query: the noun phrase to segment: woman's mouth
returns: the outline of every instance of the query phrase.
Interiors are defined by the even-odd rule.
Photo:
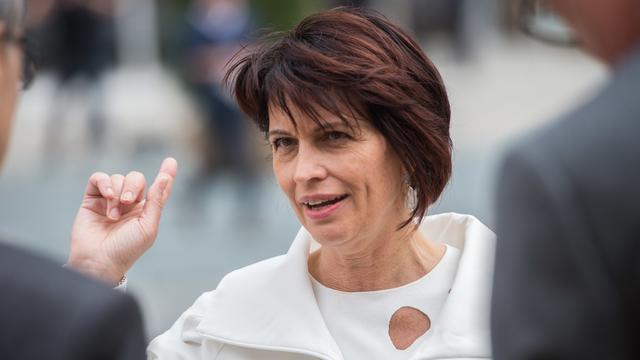
[[[334,198],[325,200],[312,200],[304,202],[303,201],[304,206],[305,206],[311,209],[317,209],[334,204],[342,200],[348,196],[349,195],[341,195]]]
[[[347,195],[340,195],[333,198],[322,200],[310,200],[303,202],[304,213],[308,217],[313,220],[319,220],[323,219],[327,217],[333,213],[343,204],[343,200],[349,196]]]

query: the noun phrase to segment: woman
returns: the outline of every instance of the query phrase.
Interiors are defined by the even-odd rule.
[[[249,52],[232,66],[227,78],[240,105],[266,135],[272,147],[274,173],[302,225],[288,253],[227,274],[215,290],[203,294],[169,330],[152,341],[148,349],[149,359],[395,359],[490,358],[488,315],[494,244],[494,234],[472,216],[449,214],[424,217],[429,206],[439,197],[451,173],[451,150],[449,132],[450,109],[444,85],[436,69],[411,38],[384,18],[368,10],[340,8],[308,16],[292,31]],[[112,281],[121,277],[141,251],[122,242],[114,249],[116,263],[105,253],[97,263],[111,264],[91,273],[109,273]],[[128,199],[140,198],[144,187],[119,178],[112,188],[132,188]],[[85,251],[85,260],[96,254]]]

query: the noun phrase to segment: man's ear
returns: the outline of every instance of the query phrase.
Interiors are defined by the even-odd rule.
[[[5,24],[2,22],[0,22],[0,54],[4,53],[4,49],[6,48],[5,43],[5,38],[7,33],[7,29]]]

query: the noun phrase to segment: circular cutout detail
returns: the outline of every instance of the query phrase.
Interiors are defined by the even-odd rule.
[[[389,336],[395,348],[399,350],[404,350],[411,346],[416,340],[430,329],[431,321],[429,317],[421,311],[415,308],[407,306],[404,306],[397,310],[391,317],[389,323]]]

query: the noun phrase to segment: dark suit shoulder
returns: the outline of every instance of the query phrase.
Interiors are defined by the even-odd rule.
[[[523,138],[513,146],[507,157],[512,166],[530,166],[546,185],[559,193],[565,193],[567,200],[573,202],[573,211],[582,212],[586,223],[593,224],[592,232],[596,237],[620,239],[635,234],[619,232],[635,228],[635,209],[640,201],[640,189],[637,185],[640,181],[640,143],[637,139],[640,129],[640,51],[614,73],[611,79],[593,99],[557,121],[542,128]],[[619,250],[627,252],[628,248]]]
[[[142,358],[145,344],[141,315],[137,305],[133,298],[112,289],[106,285],[64,268],[55,262],[9,245],[0,244],[0,287],[4,295],[0,298],[0,346],[0,358],[5,358],[10,353],[12,359],[44,358],[53,359],[79,359],[86,358],[101,359]],[[107,355],[116,352],[124,352],[135,355],[128,357],[113,356]],[[109,348],[103,348],[100,344],[108,344]]]
[[[640,49],[614,72],[609,80],[596,95],[581,106],[563,116],[556,121],[543,127],[522,139],[514,147],[514,151],[543,155],[548,158],[548,162],[558,161],[573,167],[593,168],[602,166],[617,165],[622,161],[635,164],[640,147],[637,136],[640,131],[640,68]],[[616,164],[608,164],[608,160],[614,160]]]
[[[62,265],[44,257],[30,253],[25,250],[9,245],[0,245],[0,286],[15,296],[25,296],[48,300],[48,306],[52,307],[58,305],[65,307],[73,305],[80,306],[84,303],[92,303],[97,297],[108,301],[122,296],[104,284],[62,267]]]
[[[541,320],[541,315],[530,319],[526,313],[534,309],[548,314],[547,327],[532,328],[531,345],[562,358],[601,358],[608,351],[611,358],[639,358],[620,354],[638,354],[633,346],[640,314],[639,263],[636,258],[640,249],[637,205],[640,201],[640,142],[636,139],[640,131],[640,51],[614,73],[611,79],[592,100],[558,120],[519,140],[508,152],[502,166],[498,189],[498,249],[494,295],[501,306],[511,301],[512,313],[494,315],[508,323],[519,317],[522,321],[517,326]],[[583,328],[599,329],[597,334],[584,332],[577,343],[562,340],[563,333],[580,322]],[[575,356],[561,356],[558,347],[565,343]],[[579,357],[576,349],[584,347],[580,341],[590,343]],[[511,289],[525,283],[527,288],[518,292]]]

